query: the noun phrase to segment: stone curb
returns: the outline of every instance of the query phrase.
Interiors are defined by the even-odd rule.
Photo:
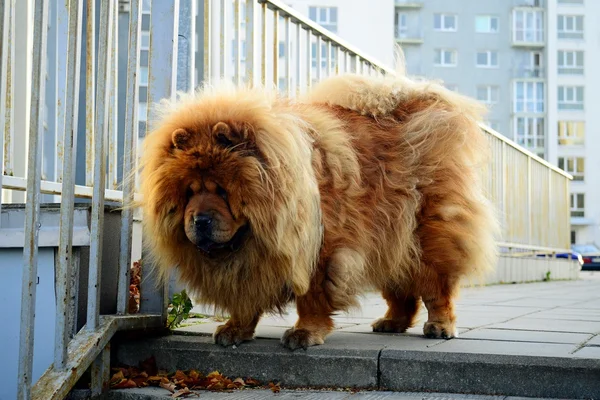
[[[196,369],[206,373],[215,370],[231,377],[251,377],[262,382],[276,381],[287,387],[344,388],[373,389],[416,392],[430,391],[435,392],[554,398],[597,398],[600,393],[600,359],[528,356],[515,356],[500,354],[470,354],[455,352],[440,352],[431,347],[426,351],[392,348],[376,340],[371,343],[335,343],[292,352],[282,347],[276,339],[259,339],[236,348],[224,348],[213,344],[211,337],[171,335],[167,337],[131,340],[115,344],[117,360],[128,365],[135,365],[154,354],[159,368],[171,371],[178,369]]]

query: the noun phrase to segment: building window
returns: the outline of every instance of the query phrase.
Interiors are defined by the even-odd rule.
[[[514,112],[527,112],[544,113],[544,83],[536,81],[517,81],[515,84],[515,93]]]
[[[571,244],[576,244],[576,231],[572,230],[571,233],[570,237],[571,239]]]
[[[493,104],[499,101],[499,86],[484,85],[477,87],[477,100],[487,104]]]
[[[327,44],[321,42],[321,68],[327,68]],[[316,42],[311,44],[312,66],[315,69],[317,65],[317,46]],[[338,48],[331,46],[331,55],[330,64],[332,68],[336,66],[337,53],[336,49]]]
[[[545,139],[544,118],[540,117],[516,117],[516,140],[518,144],[532,150],[539,149],[543,149],[545,146]]]
[[[478,51],[476,55],[476,66],[479,67],[494,68],[498,67],[498,55],[497,51],[485,50],[483,51]]]
[[[437,66],[449,66],[453,67],[457,65],[457,50],[441,49],[435,49],[434,64]]]
[[[558,110],[584,110],[584,86],[558,86]]]
[[[499,21],[498,17],[494,16],[486,15],[478,15],[476,17],[475,24],[476,32],[481,33],[498,33],[499,29]]]
[[[397,37],[405,37],[408,31],[408,15],[405,13],[396,13],[395,16],[395,22]]]
[[[570,201],[571,217],[585,217],[585,195],[582,193],[571,193],[570,197]]]
[[[585,161],[583,157],[558,157],[558,167],[568,173],[572,175],[574,181],[584,181]]]
[[[457,30],[457,16],[450,14],[434,14],[434,30],[438,31],[453,32]]]
[[[558,145],[583,145],[585,142],[585,122],[581,121],[558,121]]]
[[[558,38],[561,39],[584,39],[584,17],[581,15],[558,15],[558,24],[557,22]]]
[[[337,31],[338,15],[338,11],[337,7],[314,7],[310,6],[309,9],[309,18],[331,32],[336,33]]]
[[[558,74],[569,75],[582,75],[584,72],[584,51],[568,51],[558,50]]]
[[[542,11],[517,9],[513,13],[513,41],[517,42],[532,43],[542,43],[544,40],[544,26],[543,21],[544,19]]]

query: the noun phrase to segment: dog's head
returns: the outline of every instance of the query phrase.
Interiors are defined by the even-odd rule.
[[[196,268],[198,259],[213,266],[232,267],[262,259],[266,264],[277,260],[289,273],[306,275],[314,266],[321,238],[319,193],[311,162],[312,143],[302,119],[294,116],[290,105],[258,90],[239,90],[222,93],[203,93],[175,104],[162,116],[153,132],[147,136],[142,157],[142,187],[145,233],[155,257]],[[308,277],[292,284],[301,292],[308,288]]]

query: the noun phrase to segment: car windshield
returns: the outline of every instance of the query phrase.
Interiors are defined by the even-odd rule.
[[[581,254],[594,253],[600,253],[600,249],[598,249],[595,245],[590,244],[586,245],[573,245],[571,249]]]

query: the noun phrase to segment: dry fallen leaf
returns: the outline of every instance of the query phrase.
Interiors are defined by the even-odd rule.
[[[168,380],[167,378],[163,378],[160,383],[160,387],[161,387],[168,390],[173,393],[175,393],[176,389],[176,385]]]
[[[186,397],[194,395],[194,396],[198,396],[198,394],[194,392],[190,391],[191,390],[187,387],[180,389],[172,394],[171,397],[174,398]]]
[[[271,382],[269,383],[269,387],[273,393],[279,393],[281,389],[279,383],[277,384],[275,384]]]

